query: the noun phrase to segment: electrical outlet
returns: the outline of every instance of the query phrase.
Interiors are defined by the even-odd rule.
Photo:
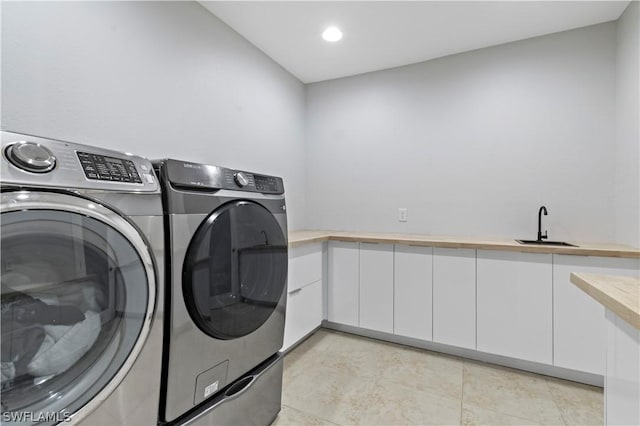
[[[406,208],[399,208],[398,211],[398,221],[401,222],[407,222],[408,220],[408,209]]]

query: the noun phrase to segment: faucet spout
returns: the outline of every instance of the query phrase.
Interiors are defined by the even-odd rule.
[[[541,224],[542,218],[542,214],[547,215],[548,215],[547,210],[545,206],[541,206],[538,213],[538,226],[537,241],[540,242],[544,239],[548,238],[546,229],[544,235],[542,233],[542,228]]]

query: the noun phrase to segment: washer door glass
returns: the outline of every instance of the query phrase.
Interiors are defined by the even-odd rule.
[[[4,212],[1,216],[1,343],[1,402],[3,422],[52,423],[67,419],[95,397],[118,373],[134,348],[143,326],[149,305],[149,277],[138,252],[119,231],[103,222],[85,215],[66,211],[33,209]]]
[[[273,214],[257,203],[246,201],[234,201],[221,206],[205,220],[196,233],[187,250],[183,271],[183,290],[186,304],[192,318],[201,330],[213,337],[220,339],[230,339],[245,336],[264,324],[277,307],[286,286],[288,260],[286,238]]]

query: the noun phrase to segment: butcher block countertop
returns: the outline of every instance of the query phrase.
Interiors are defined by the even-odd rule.
[[[640,249],[622,245],[602,243],[586,243],[567,241],[579,247],[523,245],[518,243],[514,240],[452,236],[438,236],[418,234],[373,233],[364,232],[302,230],[289,232],[289,248],[316,242],[333,241],[411,245],[450,248],[468,248],[535,253],[548,253],[593,256],[633,258],[640,258]]]
[[[636,277],[628,277],[580,273],[571,273],[571,282],[581,289],[607,308],[636,328],[640,330],[640,279]]]

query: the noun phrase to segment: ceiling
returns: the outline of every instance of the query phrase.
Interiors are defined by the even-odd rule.
[[[303,82],[308,83],[337,78],[410,64],[457,53],[618,19],[630,1],[339,1],[200,1],[202,5]],[[342,40],[331,44],[323,40],[320,34],[330,25],[338,26],[344,34]]]

